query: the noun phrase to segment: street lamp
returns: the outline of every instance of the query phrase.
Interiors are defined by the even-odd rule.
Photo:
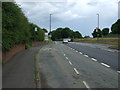
[[[97,42],[98,40],[98,36],[99,36],[98,32],[99,26],[99,13],[97,13],[98,19],[98,25],[96,29],[97,35]]]
[[[99,14],[97,12],[98,20],[98,30],[99,28]]]
[[[50,29],[49,34],[50,32],[49,36],[51,39],[51,15],[53,14],[50,14]]]

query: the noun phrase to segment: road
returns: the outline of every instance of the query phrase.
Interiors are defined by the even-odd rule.
[[[91,47],[95,44],[90,45],[90,44],[87,45],[79,43],[67,43],[69,44],[65,44],[68,46],[75,49],[76,50],[83,53],[84,54],[85,56],[85,54],[90,56],[88,57],[94,58],[98,60],[98,62],[107,64],[109,66],[114,69],[118,71],[120,70],[120,67],[118,67],[118,56],[120,53],[120,52],[119,52],[112,50],[104,48],[95,47]],[[103,46],[102,44],[101,46]]]
[[[105,53],[106,55],[110,53],[110,55],[108,57],[110,61],[112,57],[111,55],[114,55],[113,60],[116,59],[116,55],[112,54],[109,52],[105,51],[101,52],[101,56],[97,55],[98,51],[100,54],[99,50],[95,49],[91,48],[93,47],[81,46],[83,45],[79,46],[77,45],[72,43],[68,44],[64,44],[57,42],[55,44],[47,45],[40,49],[39,54],[39,58],[38,56],[39,62],[40,80],[41,84],[41,88],[89,88],[87,89],[94,88],[118,88],[118,73],[116,69],[113,69],[117,67],[113,65],[113,68],[112,68],[105,63],[107,62],[101,63],[102,62],[98,61],[97,56],[101,61],[109,60],[104,55]],[[99,57],[102,56],[102,58]],[[112,61],[111,61],[112,63],[114,62]],[[92,56],[93,54],[94,56]],[[96,57],[94,57],[95,55]],[[115,62],[116,64],[116,61]]]

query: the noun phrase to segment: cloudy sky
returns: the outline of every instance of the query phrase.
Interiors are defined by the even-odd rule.
[[[66,0],[58,1],[60,0],[54,1],[56,0],[48,1],[49,0],[45,1],[42,0],[38,1],[39,0],[35,1],[35,0],[27,2],[23,2],[19,0],[16,0],[17,4],[21,7],[23,11],[28,18],[29,21],[35,24],[36,24],[42,28],[46,28],[49,32],[49,17],[51,13],[52,15],[52,30],[55,30],[56,28],[63,27],[68,27],[73,30],[75,31],[79,31],[83,36],[87,35],[92,36],[91,34],[93,30],[97,27],[97,13],[99,13],[100,19],[100,28],[102,29],[106,27],[110,28],[113,23],[118,19],[118,1],[120,0]]]

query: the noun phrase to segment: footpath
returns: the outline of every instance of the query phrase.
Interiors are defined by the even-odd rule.
[[[35,68],[34,61],[34,57],[36,53],[36,51],[38,51],[42,46],[38,47],[34,47],[27,50],[24,50],[18,53],[13,57],[12,58],[9,62],[4,65],[2,69],[2,88],[36,88],[35,80],[34,79],[35,75],[34,73],[35,69],[34,66]]]

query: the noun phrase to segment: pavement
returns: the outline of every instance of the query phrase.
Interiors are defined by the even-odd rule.
[[[36,87],[34,79],[34,58],[35,52],[41,48],[42,47],[33,47],[35,48],[31,48],[27,50],[24,50],[18,53],[7,63],[3,66],[2,71],[2,88],[36,88]]]
[[[77,45],[69,44],[63,44],[59,42],[55,42],[55,44],[47,45],[41,48],[38,56],[39,62],[39,72],[40,76],[41,88],[84,88],[88,89],[97,88],[110,88],[114,89],[119,87],[118,79],[119,72],[115,69],[110,67],[106,64],[98,61],[96,58],[92,57],[84,52],[82,51],[90,52],[90,48],[89,46],[89,48],[86,46],[78,46],[81,47],[79,51]],[[106,57],[110,58],[109,57],[111,58],[112,53],[107,53],[104,51],[106,53],[101,52],[101,56],[105,58],[103,55],[105,54],[108,55],[110,54],[111,55]],[[96,54],[98,51],[93,50],[93,48],[92,48],[93,52],[90,53],[92,53]],[[112,57],[115,59],[116,57],[117,56]],[[83,51],[81,50],[84,49]]]

